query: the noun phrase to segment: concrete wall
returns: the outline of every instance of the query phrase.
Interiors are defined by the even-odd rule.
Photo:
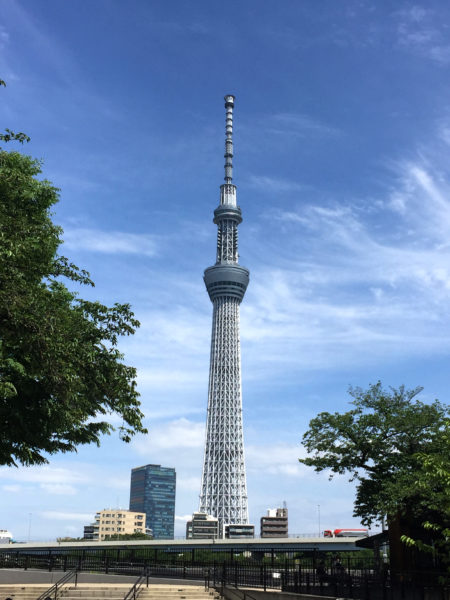
[[[243,590],[230,587],[224,587],[223,591],[223,595],[226,600],[336,600],[336,596],[322,596],[302,594],[298,594],[274,591],[250,590]],[[338,599],[342,600],[346,599]]]

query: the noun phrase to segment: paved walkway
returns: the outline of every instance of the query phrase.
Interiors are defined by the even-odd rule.
[[[39,570],[7,569],[0,569],[0,584],[40,584],[47,583],[50,585],[59,580],[65,573],[61,571],[53,571],[51,572]],[[136,580],[138,576],[126,576],[109,574],[93,573],[87,573],[83,572],[78,575],[78,583],[94,583],[125,584],[132,585]],[[151,577],[149,581],[151,584],[160,583],[172,585],[176,586],[181,585],[185,586],[189,585],[198,586],[203,584],[203,581],[182,579],[162,578],[155,578]]]

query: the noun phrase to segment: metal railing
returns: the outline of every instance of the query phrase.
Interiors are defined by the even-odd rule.
[[[62,587],[68,583],[74,578],[75,582],[75,587],[77,587],[78,575],[78,571],[79,570],[75,569],[68,572],[62,577],[54,584],[40,595],[36,600],[57,600],[58,595],[61,591]]]
[[[149,581],[149,573],[148,568],[145,568],[141,574],[130,589],[126,594],[123,600],[136,600],[138,597],[141,590],[142,585],[146,582],[146,586],[148,589]]]

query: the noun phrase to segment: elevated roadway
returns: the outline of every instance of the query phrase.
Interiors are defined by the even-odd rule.
[[[148,540],[93,542],[35,542],[8,544],[0,544],[0,553],[9,552],[38,552],[53,551],[58,554],[65,549],[101,550],[106,549],[128,550],[145,548],[160,551],[164,553],[178,553],[191,552],[197,549],[208,550],[214,552],[232,551],[236,553],[251,552],[278,552],[287,553],[303,551],[338,552],[343,551],[355,551],[361,549],[356,546],[357,537],[344,538],[303,537],[293,538],[264,538],[242,539],[194,540]]]

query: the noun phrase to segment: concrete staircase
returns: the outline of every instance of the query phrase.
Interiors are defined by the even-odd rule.
[[[16,585],[12,584],[0,584],[0,600],[5,600],[10,597],[13,600],[35,600],[51,586],[47,583],[45,584],[25,584],[27,585],[19,584]]]
[[[218,594],[212,590],[210,591],[205,591],[204,586],[184,585],[176,585],[150,584],[148,588],[145,587],[141,588],[138,600],[218,600],[219,598]]]
[[[189,585],[178,585],[150,584],[148,588],[142,586],[139,591],[138,600],[219,600],[218,593],[205,591],[203,586]],[[58,595],[58,600],[122,600],[130,589],[131,584],[87,584],[81,583],[76,587],[72,584],[65,585]],[[4,585],[0,584],[0,600],[36,600],[42,594],[49,589],[50,584]]]
[[[58,600],[122,600],[131,587],[131,584],[91,584],[81,583],[76,588],[73,584],[69,584],[63,587],[61,594],[58,594]]]

